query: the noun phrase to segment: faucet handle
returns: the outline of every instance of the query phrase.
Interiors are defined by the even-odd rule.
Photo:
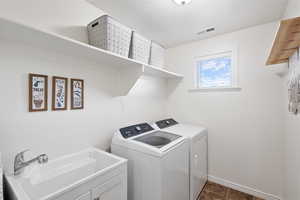
[[[15,160],[16,159],[24,161],[24,154],[29,151],[31,150],[27,149],[25,150],[24,150],[19,153],[15,156]]]

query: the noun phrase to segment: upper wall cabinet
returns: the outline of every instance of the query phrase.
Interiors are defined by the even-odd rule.
[[[298,18],[294,18],[281,21],[279,29],[277,34],[270,54],[266,64],[270,65],[288,62],[290,56],[292,56],[299,47],[300,45],[300,17],[296,17]]]
[[[103,66],[115,67],[120,74],[120,79],[115,96],[123,96],[127,94],[134,85],[138,78],[144,75],[176,80],[180,80],[184,77],[179,74],[172,72],[131,59],[119,55],[72,39],[50,32],[41,31],[41,30],[11,21],[6,19],[0,18],[0,39],[9,39],[9,41],[21,42],[36,46],[40,48],[47,49],[69,55],[75,58],[91,60]]]

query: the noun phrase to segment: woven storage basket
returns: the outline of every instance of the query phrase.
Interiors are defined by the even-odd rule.
[[[165,49],[163,47],[156,43],[152,41],[151,46],[151,51],[149,64],[155,66],[159,67],[163,67],[165,63],[164,57],[165,59]]]
[[[135,32],[133,32],[132,38],[130,51],[130,55],[129,57],[135,60],[137,60],[147,64],[149,63],[150,53],[151,41],[146,38]]]
[[[125,57],[128,57],[132,32],[132,30],[118,22],[109,16],[108,15],[104,15],[91,22],[87,27],[88,32],[89,44],[103,49],[106,50],[116,53]]]

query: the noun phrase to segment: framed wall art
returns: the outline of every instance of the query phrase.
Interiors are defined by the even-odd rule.
[[[44,75],[36,74],[29,74],[29,112],[47,111],[48,109],[48,76]]]
[[[52,110],[56,111],[63,110],[67,110],[68,90],[68,78],[54,76],[52,79]]]
[[[84,107],[84,81],[80,79],[71,79],[71,109],[83,109]]]

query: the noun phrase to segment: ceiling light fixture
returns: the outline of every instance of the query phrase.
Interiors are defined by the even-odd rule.
[[[192,1],[190,0],[173,0],[176,4],[184,6],[182,5],[186,5],[190,3]]]

